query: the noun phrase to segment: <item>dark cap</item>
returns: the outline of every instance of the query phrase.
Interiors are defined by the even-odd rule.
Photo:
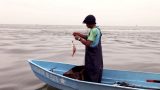
[[[88,24],[96,24],[96,19],[93,15],[89,15],[84,19],[83,23]]]

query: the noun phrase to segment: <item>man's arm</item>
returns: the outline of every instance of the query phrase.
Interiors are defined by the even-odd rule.
[[[92,42],[92,41],[81,38],[80,37],[80,42],[86,46],[90,47],[90,46]]]
[[[97,29],[92,29],[90,32],[89,36],[85,39],[81,38],[78,39],[81,43],[85,45],[90,47],[93,41],[95,41],[97,33]]]

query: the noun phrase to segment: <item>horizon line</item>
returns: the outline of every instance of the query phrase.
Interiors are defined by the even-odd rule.
[[[69,25],[65,24],[64,25],[62,24],[1,24],[0,22],[0,25],[31,25],[44,26],[42,25],[47,26],[84,26],[85,24],[80,25],[72,24],[74,25],[68,24]],[[106,26],[137,26],[138,27],[143,26],[150,27],[148,26],[160,27],[160,25],[97,25],[99,26],[103,26],[101,27]]]

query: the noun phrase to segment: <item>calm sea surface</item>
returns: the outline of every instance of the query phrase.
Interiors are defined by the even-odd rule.
[[[80,43],[78,41],[74,41],[77,47],[77,51],[74,57],[71,57],[72,49],[71,45],[71,41],[75,39],[72,36],[72,32],[77,31],[87,34],[89,30],[84,26],[62,26],[40,25],[6,25],[2,24],[4,25],[0,25],[0,72],[1,70],[0,77],[0,90],[57,90],[52,87],[47,85],[34,76],[27,61],[29,59],[42,59],[59,62],[69,63],[78,65],[82,65],[84,62],[84,46]],[[104,63],[104,68],[113,69],[130,70],[135,71],[156,72],[160,73],[160,27],[148,26],[149,27],[143,26],[105,26],[101,27],[103,35],[102,38],[103,53]]]

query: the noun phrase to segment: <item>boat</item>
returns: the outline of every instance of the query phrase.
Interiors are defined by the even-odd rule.
[[[49,85],[57,88],[61,90],[160,90],[160,75],[159,73],[141,72],[125,71],[121,70],[117,70],[103,69],[103,71],[102,82],[100,83],[91,82],[79,80],[67,77],[63,75],[66,72],[72,68],[76,66],[77,65],[68,64],[57,62],[50,61],[44,60],[28,60],[32,70],[37,77],[44,82]]]

